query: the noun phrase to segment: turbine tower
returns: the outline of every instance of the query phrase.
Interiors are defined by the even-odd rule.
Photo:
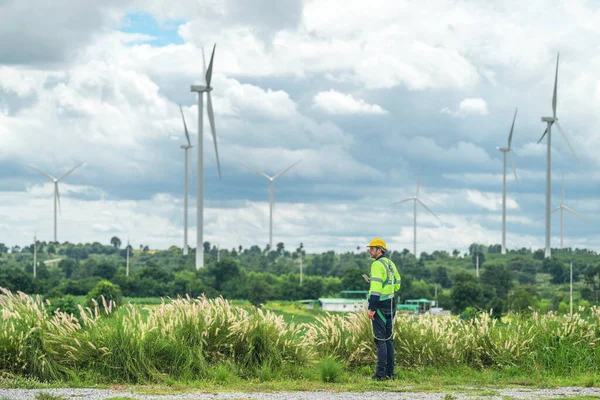
[[[203,154],[203,113],[204,115],[203,103],[204,93],[207,93],[207,112],[214,144],[219,177],[220,178],[221,174],[217,143],[213,109],[211,95],[212,88],[211,84],[214,56],[216,45],[215,43],[212,53],[208,68],[205,74],[205,85],[191,85],[191,92],[198,92],[198,162],[197,185],[197,232],[196,255],[196,269],[201,269],[204,265],[203,227],[204,192],[203,177],[204,179],[203,163],[204,159]],[[204,62],[204,53],[202,49],[203,55]]]
[[[511,152],[511,145],[514,127],[518,109],[516,109],[510,131],[508,141],[508,147],[504,148],[498,147],[496,148],[503,153],[503,181],[502,214],[502,243],[501,254],[506,254],[506,169],[507,153],[509,158],[515,178],[518,187],[519,186],[516,169],[514,163]]]
[[[269,241],[270,249],[273,250],[273,220],[274,198],[274,181],[283,175],[300,162],[303,160],[299,160],[290,166],[274,176],[270,176],[264,173],[254,169],[242,164],[241,165],[246,168],[255,173],[266,178],[269,182],[270,200],[270,220]]]
[[[179,106],[183,122],[185,134],[188,143],[180,146],[184,151],[184,218],[184,238],[183,255],[188,255],[188,171],[190,170],[189,155],[190,151],[193,147],[191,143],[184,115],[182,109],[181,105]]]
[[[83,164],[81,161],[80,163],[64,174],[60,177],[56,178],[40,170],[30,166],[29,167],[33,170],[47,177],[53,182],[54,186],[54,242],[57,242],[57,206],[60,211],[60,196],[58,184],[60,181],[66,177]]]
[[[560,206],[558,206],[551,211],[554,212],[560,210],[561,235],[560,244],[561,248],[563,248],[564,238],[564,210],[565,210],[578,217],[580,217],[580,215],[565,205],[565,201],[564,180],[564,176],[563,174],[562,181],[562,197]]]
[[[413,251],[414,251],[415,258],[418,258],[417,253],[417,202],[422,206],[434,216],[442,223],[438,216],[424,204],[418,196],[419,196],[420,187],[421,183],[423,169],[422,168],[420,174],[416,191],[416,195],[406,199],[393,203],[391,205],[395,205],[411,201],[413,201],[414,223]]]
[[[575,152],[568,140],[560,124],[556,115],[557,101],[557,82],[559,58],[559,54],[557,54],[556,70],[552,103],[553,117],[542,117],[541,120],[547,124],[546,129],[538,142],[539,144],[547,134],[547,159],[546,182],[546,195],[545,218],[546,225],[545,234],[545,258],[551,257],[551,173],[551,128],[554,123],[575,157],[577,159]]]

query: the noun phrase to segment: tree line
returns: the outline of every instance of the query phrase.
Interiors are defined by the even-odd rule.
[[[37,242],[38,256],[37,277],[33,279],[33,244],[9,249],[0,242],[0,287],[57,298],[66,295],[86,295],[101,281],[109,281],[118,286],[125,297],[159,297],[183,295],[198,296],[203,293],[209,296],[223,296],[229,299],[247,299],[256,305],[271,300],[296,300],[335,296],[342,290],[368,290],[361,274],[369,273],[370,259],[365,251],[338,253],[332,251],[308,255],[302,243],[295,249],[288,250],[282,242],[274,248],[254,246],[220,249],[208,242],[204,243],[206,267],[200,270],[194,268],[195,253],[192,248],[189,256],[183,256],[181,249],[175,246],[163,251],[152,251],[142,244],[138,250],[129,246],[130,274],[126,275],[126,259],[128,251],[118,237],[112,237],[107,245],[96,243],[82,244]],[[552,309],[564,308],[564,288],[555,287],[552,291],[537,284],[535,277],[542,273],[550,277],[550,285],[563,285],[569,282],[570,274],[567,258],[573,258],[574,281],[579,283],[578,300],[596,304],[600,301],[600,259],[595,252],[584,249],[556,249],[557,257],[543,259],[543,250],[521,249],[511,251],[505,256],[500,256],[499,245],[471,244],[468,253],[437,251],[421,254],[418,259],[406,249],[390,254],[402,277],[401,300],[420,298],[437,299],[441,306],[459,314],[470,308],[493,309],[496,315],[508,310],[524,311],[539,304]],[[474,276],[476,264],[480,266],[479,277]]]

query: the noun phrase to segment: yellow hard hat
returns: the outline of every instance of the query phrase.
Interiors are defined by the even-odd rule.
[[[367,247],[380,247],[384,249],[384,250],[388,250],[387,249],[385,242],[380,238],[374,238]]]

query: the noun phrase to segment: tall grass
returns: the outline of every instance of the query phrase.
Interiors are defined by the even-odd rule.
[[[314,357],[308,344],[301,340],[300,328],[293,324],[286,324],[282,318],[270,312],[232,307],[223,299],[178,299],[165,302],[153,309],[142,309],[131,304],[112,314],[112,303],[96,304],[94,309],[80,307],[82,323],[70,315],[59,311],[51,317],[44,311],[44,302],[21,293],[14,294],[3,289],[0,295],[1,318],[0,323],[0,370],[36,377],[45,380],[57,379],[68,374],[89,375],[109,381],[143,382],[160,380],[163,375],[183,379],[207,378],[209,365],[231,360],[246,371],[255,372],[266,364],[276,368],[283,364],[303,366]]]
[[[30,377],[44,381],[81,377],[96,381],[140,383],[173,380],[229,380],[232,376],[268,380],[276,376],[288,376],[323,359],[352,368],[374,364],[375,348],[370,322],[365,314],[328,314],[318,317],[316,322],[298,325],[285,322],[282,316],[261,309],[233,306],[225,299],[187,298],[169,299],[149,309],[129,304],[113,312],[111,303],[95,304],[93,308],[79,307],[79,319],[60,310],[49,312],[49,303],[35,297],[0,289],[0,372]],[[593,307],[573,315],[539,314],[512,317],[504,324],[483,313],[468,321],[452,318],[420,317],[397,317],[394,323],[394,337],[397,365],[403,368],[428,367],[438,368],[463,367],[482,369],[505,369],[563,374],[581,372],[600,373],[600,309]]]
[[[543,315],[535,312],[531,315],[514,316],[506,323],[502,323],[483,312],[468,322],[457,318],[444,318],[425,316],[419,318],[398,316],[394,322],[394,339],[396,363],[403,367],[441,367],[464,366],[478,369],[516,367],[530,371],[542,371],[559,373],[578,372],[600,372],[600,350],[597,345],[600,338],[600,309],[593,307],[588,310],[581,309],[573,315],[558,315],[551,312]],[[352,365],[357,366],[372,364],[375,345],[367,315],[362,314],[332,315],[319,318],[319,323],[310,326],[305,339],[315,343],[318,353],[346,360]],[[585,310],[589,317],[583,316]]]

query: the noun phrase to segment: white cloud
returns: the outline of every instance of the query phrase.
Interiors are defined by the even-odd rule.
[[[445,148],[438,145],[433,139],[419,136],[413,138],[407,143],[402,143],[401,146],[407,146],[411,149],[410,153],[411,157],[427,160],[434,160],[438,162],[442,162],[451,164],[470,165],[485,165],[487,168],[500,163],[496,160],[492,159],[484,149],[472,143],[460,141],[455,145]]]
[[[490,193],[482,192],[475,190],[467,190],[467,201],[479,207],[492,211],[502,210],[502,195],[498,193]],[[510,210],[515,209],[519,209],[518,203],[513,199],[507,196],[506,208]]]
[[[37,63],[60,62],[73,56],[76,51],[87,44],[98,33],[105,30],[107,26],[117,27],[120,18],[130,5],[130,1],[110,0],[101,3],[97,2],[64,0],[57,0],[50,3],[43,2],[34,4],[26,1],[4,1],[0,3],[0,46],[2,63],[15,64],[32,64]],[[85,18],[80,17],[85,14]]]
[[[265,90],[259,87],[248,84],[242,84],[234,79],[228,79],[216,76],[213,82],[214,87],[219,87],[219,93],[218,98],[222,99],[220,103],[215,105],[216,112],[225,115],[243,117],[250,119],[260,116],[272,119],[286,119],[296,116],[296,105],[286,92],[282,90],[273,90],[269,89]]]
[[[489,114],[487,102],[480,98],[467,98],[462,100],[457,110],[454,111],[446,107],[441,110],[441,113],[448,114],[453,116],[464,117],[471,115],[485,115]]]
[[[321,110],[331,114],[377,114],[387,114],[388,112],[376,104],[370,104],[361,99],[356,99],[350,94],[344,94],[334,90],[328,90],[330,91],[320,92],[313,97],[313,108]]]

